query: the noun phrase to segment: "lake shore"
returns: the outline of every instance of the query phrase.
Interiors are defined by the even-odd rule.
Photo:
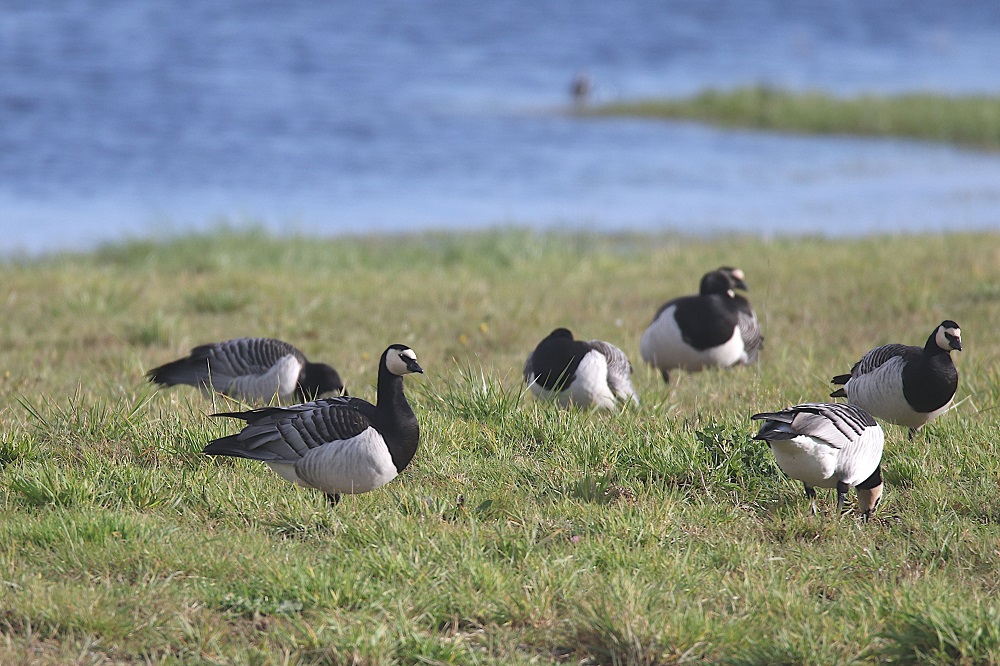
[[[654,119],[695,120],[722,126],[798,133],[898,137],[944,142],[981,150],[1000,151],[1000,96],[948,96],[936,94],[868,95],[846,98],[816,91],[794,92],[761,86],[724,90],[710,89],[689,98],[627,100],[578,109],[579,114],[597,117],[636,117]]]

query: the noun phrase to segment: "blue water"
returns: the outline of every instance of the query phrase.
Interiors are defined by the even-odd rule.
[[[840,94],[926,90],[950,93],[1000,92],[1000,1],[878,0],[801,3],[775,0],[607,2],[596,0],[384,2],[365,1],[257,3],[228,1],[28,0],[0,5],[0,252],[79,248],[117,239],[211,228],[221,221],[315,234],[516,225],[617,230],[796,232],[837,234],[1000,227],[1000,156],[910,141],[804,137],[721,130],[689,123],[580,119],[568,114],[570,80],[584,70],[594,82],[594,100],[692,93],[702,89],[762,83],[796,89],[818,88]]]

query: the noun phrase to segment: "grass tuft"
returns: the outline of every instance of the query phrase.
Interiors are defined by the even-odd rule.
[[[886,641],[885,646],[878,650],[875,656],[881,660],[902,664],[932,664],[968,666],[1000,663],[1000,614],[995,606],[971,608],[960,605],[951,609],[935,605],[905,612],[892,620],[880,636]]]

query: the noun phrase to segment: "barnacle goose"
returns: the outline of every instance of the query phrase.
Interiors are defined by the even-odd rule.
[[[405,469],[417,450],[419,439],[418,423],[403,392],[403,374],[424,373],[413,350],[402,344],[392,344],[384,351],[379,364],[376,405],[355,397],[334,397],[286,407],[266,407],[245,412],[219,413],[212,416],[232,417],[246,421],[247,425],[239,433],[211,441],[203,450],[204,454],[238,457],[262,461],[285,480],[302,486],[316,488],[325,493],[332,505],[338,503],[341,495],[364,493],[385,485]]]
[[[756,362],[763,345],[764,338],[755,313],[746,298],[735,293],[735,289],[748,290],[743,271],[730,267],[721,267],[702,276],[698,295],[675,298],[660,307],[641,339],[640,351],[644,360],[660,370],[665,382],[670,383],[669,371],[676,368],[694,371],[713,366],[728,367],[737,364],[749,365]]]
[[[270,338],[239,338],[195,347],[188,356],[150,370],[147,375],[150,381],[165,386],[184,384],[198,386],[207,392],[215,390],[232,397],[266,403],[276,395],[281,401],[313,399],[323,394],[343,391],[343,384],[337,371],[329,365],[309,362],[303,353],[287,342]]]
[[[929,336],[923,348],[900,344],[888,344],[870,350],[853,366],[851,373],[835,376],[831,383],[844,386],[832,393],[830,397],[846,397],[849,403],[863,408],[874,416],[896,424],[908,427],[910,439],[923,426],[949,409],[957,389],[958,373],[950,354],[952,350],[962,351],[961,329],[953,320],[944,320]]]
[[[884,443],[884,432],[872,417],[859,407],[841,403],[804,403],[780,411],[755,414],[750,418],[764,421],[754,439],[768,442],[779,466],[787,475],[802,482],[815,515],[815,487],[832,487],[837,489],[837,512],[842,513],[846,494],[851,487],[856,487],[859,508],[866,521],[881,499],[882,485],[880,466]]]
[[[588,341],[576,340],[567,328],[557,328],[544,338],[528,356],[524,366],[523,374],[529,388],[536,397],[543,399],[555,398],[561,405],[594,406],[615,410],[619,403],[638,403],[638,398],[631,382],[632,367],[624,352],[612,344],[597,340]]]

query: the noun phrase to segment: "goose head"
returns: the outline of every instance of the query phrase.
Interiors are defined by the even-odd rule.
[[[954,350],[962,351],[961,332],[960,328],[957,323],[951,320],[945,320],[938,326],[933,335],[934,343],[941,349],[947,352]]]
[[[725,266],[705,274],[701,279],[699,292],[701,295],[724,294],[731,297],[735,296],[735,289],[750,291],[745,282],[745,275],[741,269]]]
[[[877,486],[867,489],[857,488],[856,490],[858,501],[858,508],[865,520],[868,520],[879,504],[882,496],[883,485],[880,482]]]
[[[395,375],[400,376],[412,373],[423,373],[423,370],[417,361],[416,353],[406,345],[398,344],[393,344],[388,347],[384,353],[382,359],[382,363],[389,372]]]
[[[741,269],[733,267],[723,266],[716,270],[729,276],[732,288],[739,289],[745,291],[750,291],[749,288],[745,282],[745,274]]]
[[[307,363],[304,368],[300,383],[303,395],[309,399],[328,393],[343,394],[344,386],[340,376],[334,368],[324,363]]]

